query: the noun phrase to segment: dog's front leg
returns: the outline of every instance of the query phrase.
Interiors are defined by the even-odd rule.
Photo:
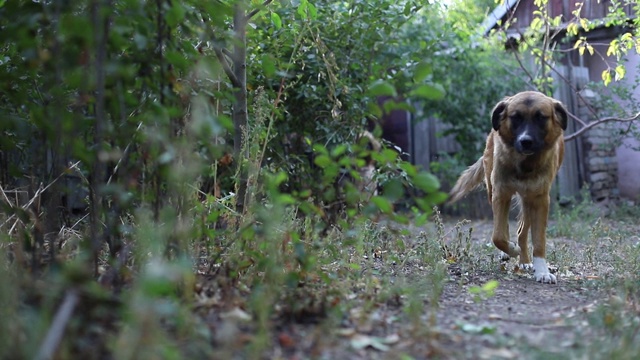
[[[533,257],[533,264],[534,274],[536,281],[544,283],[557,283],[556,276],[549,272],[546,260],[546,232],[550,200],[549,195],[545,194],[532,199],[525,199],[525,208],[530,208],[532,229]]]
[[[508,222],[509,208],[511,201],[512,193],[493,191],[492,206],[494,221],[494,225],[492,239],[493,242],[496,247],[511,257],[517,257],[520,253],[520,247],[513,242],[509,241],[509,224]]]
[[[530,212],[521,202],[520,206],[521,210],[517,233],[518,237],[518,244],[521,250],[519,262],[519,269],[527,271],[533,270],[533,266],[530,259],[528,243],[528,237],[530,229],[531,221],[530,216]]]

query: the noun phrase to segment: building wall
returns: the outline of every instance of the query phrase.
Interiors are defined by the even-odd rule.
[[[615,159],[618,165],[617,180],[619,195],[624,198],[635,200],[640,200],[640,165],[640,152],[632,149],[635,148],[640,148],[640,141],[632,137],[623,139],[623,144],[615,149]],[[633,87],[635,82],[640,74],[637,73],[637,69],[640,64],[640,57],[635,53],[629,57],[626,64],[627,72],[627,77],[620,83],[624,86]],[[602,71],[606,70],[606,64],[597,56],[585,58],[590,70],[590,78],[594,81],[600,81]],[[596,46],[596,50],[602,54],[606,54],[607,46]],[[636,88],[634,94],[635,99],[640,99],[640,88]],[[622,128],[626,128],[627,124],[616,124]],[[629,108],[629,114],[634,110]],[[608,114],[601,114],[602,117]]]
[[[640,200],[640,151],[633,150],[633,148],[640,148],[640,140],[630,137],[623,140],[623,145],[617,148],[616,153],[619,168],[618,175],[618,185],[621,196],[628,199],[636,200]],[[627,78],[623,80],[628,86],[632,86],[639,75],[636,70],[640,64],[640,56],[633,54],[627,63]],[[640,87],[635,89],[634,96],[636,99],[640,99]]]

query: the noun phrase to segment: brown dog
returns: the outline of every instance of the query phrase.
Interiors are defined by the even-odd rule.
[[[493,110],[492,115],[493,130],[488,136],[484,153],[478,161],[463,172],[450,193],[451,203],[457,201],[481,184],[484,178],[487,188],[488,198],[493,210],[494,220],[492,240],[497,248],[512,257],[520,256],[519,262],[521,269],[529,270],[533,268],[536,281],[544,283],[556,283],[556,277],[550,273],[545,259],[546,233],[551,187],[563,159],[564,151],[563,131],[567,125],[567,112],[561,103],[541,93],[528,91],[519,93],[498,103]],[[520,209],[518,229],[518,244],[509,241],[508,215],[512,197],[516,194]],[[531,263],[527,241],[530,228],[533,246],[533,262]]]

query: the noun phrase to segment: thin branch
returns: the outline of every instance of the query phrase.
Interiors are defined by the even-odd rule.
[[[272,2],[272,0],[265,0],[261,6],[255,9],[248,13],[245,19],[248,21],[254,16],[261,11],[261,10]]]
[[[583,120],[572,113],[571,112],[567,112],[567,115],[573,120],[577,122],[583,127],[587,126],[589,124]]]
[[[71,317],[79,301],[79,296],[76,290],[71,290],[67,292],[63,302],[56,314],[44,340],[40,348],[36,359],[43,360],[53,359],[56,351],[63,336],[65,328]]]
[[[2,187],[1,183],[0,186],[0,193],[7,204],[11,209],[13,207],[10,200],[9,199],[4,190]]]
[[[28,209],[35,201],[40,199],[41,194],[50,188],[52,185],[66,174],[66,169],[59,176],[52,180],[53,181],[43,188],[41,184],[32,199],[31,199],[25,204],[21,206],[23,210]],[[17,215],[13,214],[7,218],[1,225],[0,223],[0,228],[4,227],[7,224]],[[16,225],[20,220],[18,219],[14,224],[9,231],[9,235],[12,233]],[[71,168],[76,167],[80,162],[79,161],[69,167]]]
[[[602,118],[595,121],[589,123],[583,127],[579,130],[571,134],[564,137],[564,141],[569,141],[574,139],[594,127],[604,123],[611,122],[621,122],[621,123],[634,121],[640,118],[640,111],[633,116],[628,118],[610,117]]]
[[[129,154],[130,149],[133,142],[133,141],[128,143],[124,150],[122,155],[119,159],[114,168],[106,183],[108,185],[110,184],[113,178],[117,173],[123,161]],[[144,123],[140,122],[137,127],[135,131],[136,132],[138,132],[141,128],[143,124]],[[80,174],[82,173],[78,171]]]
[[[514,56],[520,67],[529,79],[530,84],[534,84],[535,78],[534,74],[531,73],[523,63],[521,59],[517,50],[514,51]]]
[[[241,84],[228,62],[222,50],[218,47],[214,45],[213,47],[217,57],[222,66],[225,73],[235,88],[240,88],[242,84]]]

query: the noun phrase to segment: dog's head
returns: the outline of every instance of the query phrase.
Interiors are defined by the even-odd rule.
[[[567,112],[562,103],[539,92],[527,91],[506,98],[495,106],[492,115],[492,125],[506,144],[514,147],[517,152],[526,155],[533,155],[553,145],[567,127]]]

